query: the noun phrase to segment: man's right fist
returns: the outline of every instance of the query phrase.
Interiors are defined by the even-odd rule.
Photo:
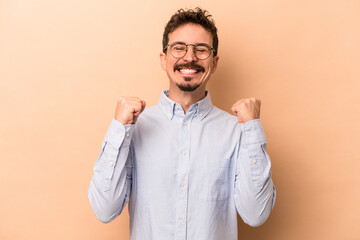
[[[115,119],[124,125],[133,124],[135,124],[136,121],[141,112],[145,109],[146,103],[146,102],[142,100],[138,97],[120,97],[118,100],[116,109],[115,114]]]

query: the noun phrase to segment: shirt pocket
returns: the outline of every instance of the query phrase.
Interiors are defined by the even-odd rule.
[[[218,201],[223,201],[228,200],[230,191],[230,185],[231,167],[214,167],[208,166],[210,167],[204,167],[201,172],[201,185],[200,198],[204,200],[213,202]]]

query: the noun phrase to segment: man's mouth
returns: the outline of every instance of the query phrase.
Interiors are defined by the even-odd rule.
[[[197,64],[193,63],[189,63],[185,64],[178,64],[174,66],[174,71],[178,71],[183,74],[189,75],[194,74],[196,74],[200,72],[204,72],[205,71],[204,67],[201,66]]]
[[[189,69],[185,68],[187,69],[179,69],[180,72],[184,74],[194,74],[198,72],[198,70],[194,69]]]

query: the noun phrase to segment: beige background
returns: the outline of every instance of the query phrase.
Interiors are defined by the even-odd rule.
[[[167,87],[168,81],[159,64],[162,34],[165,23],[178,8],[201,6],[211,12],[219,30],[220,45],[219,52],[220,57],[219,68],[209,85],[213,101],[216,105],[228,111],[233,103],[239,98],[255,96],[262,100],[262,120],[268,139],[268,150],[272,159],[273,178],[278,192],[275,208],[267,222],[259,228],[251,228],[239,221],[239,239],[293,240],[302,239],[360,239],[360,173],[359,128],[360,116],[360,4],[359,0],[313,1],[280,0],[206,1],[151,1],[9,0],[0,0],[0,232],[0,239],[128,239],[128,219],[127,210],[111,224],[103,224],[95,218],[87,199],[87,189],[105,132],[112,119],[117,97],[137,95],[146,100],[149,106],[156,104],[161,90]]]

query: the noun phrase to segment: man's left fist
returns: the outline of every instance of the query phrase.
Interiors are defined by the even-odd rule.
[[[237,116],[239,123],[243,124],[250,120],[257,119],[261,118],[260,117],[260,111],[261,101],[257,99],[253,98],[249,98],[245,99],[241,99],[236,102],[232,107],[231,109],[233,113]]]

